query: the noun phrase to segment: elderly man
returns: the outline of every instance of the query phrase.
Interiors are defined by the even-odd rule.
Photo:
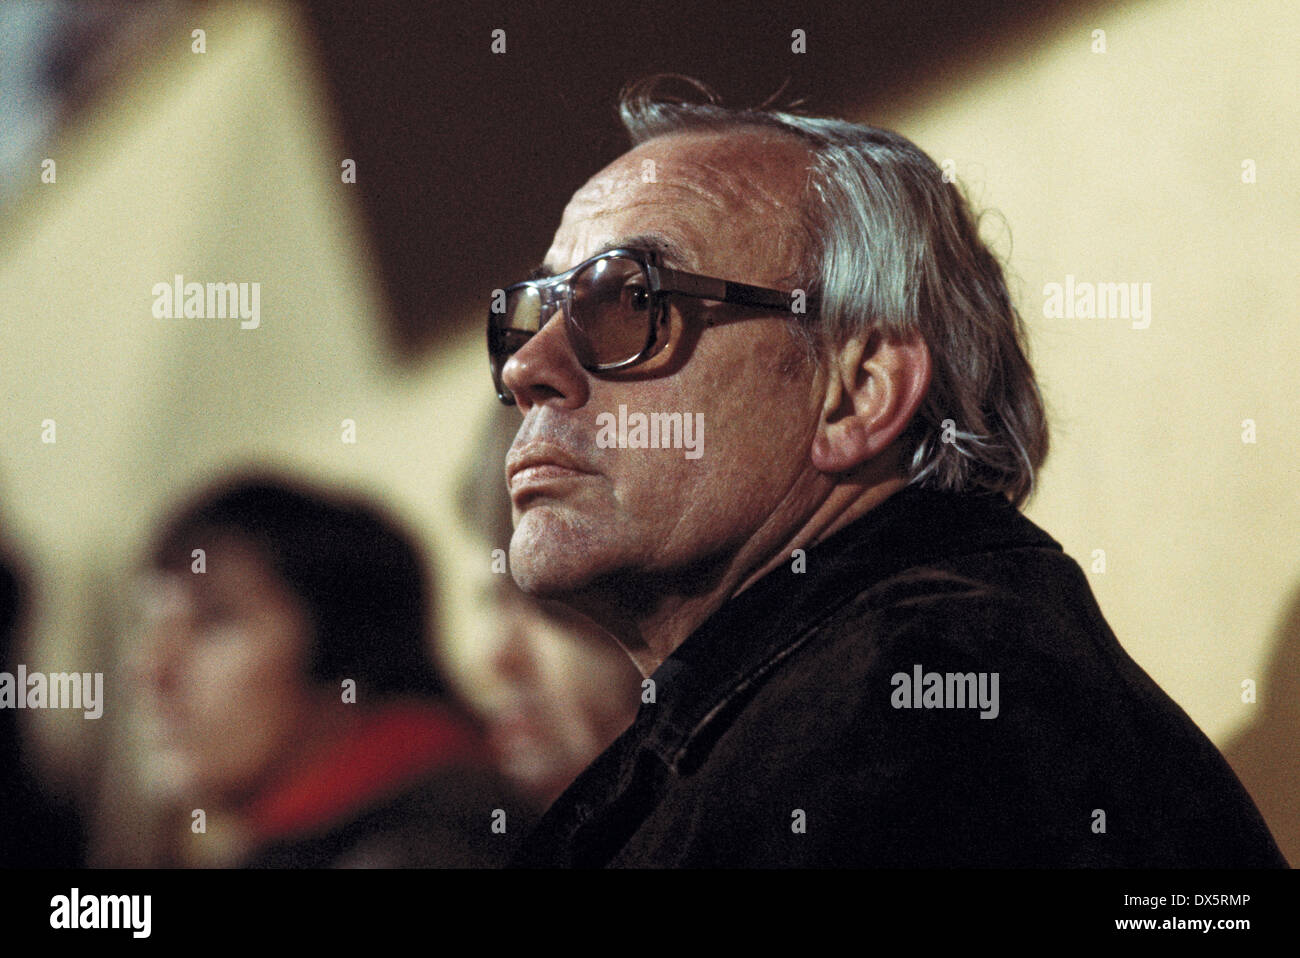
[[[1254,805],[1212,744],[1116,643],[1077,564],[1019,511],[1047,451],[1046,417],[999,265],[980,240],[968,207],[933,162],[903,137],[839,121],[656,100],[652,84],[625,96],[621,113],[635,145],[573,195],[538,274],[493,295],[488,348],[499,397],[524,413],[505,467],[515,518],[510,570],[523,590],[573,606],[615,635],[645,676],[636,722],[557,799],[515,861],[533,866],[1285,866]]]

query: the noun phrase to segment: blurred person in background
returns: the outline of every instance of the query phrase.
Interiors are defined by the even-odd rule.
[[[167,523],[152,554],[147,627],[141,667],[147,702],[160,741],[151,759],[153,784],[179,807],[215,813],[238,822],[235,861],[248,867],[481,867],[499,864],[513,835],[504,790],[485,759],[486,748],[426,655],[431,592],[421,554],[408,536],[367,505],[312,491],[275,477],[235,479],[201,495]]]
[[[603,629],[558,602],[540,601],[523,593],[502,567],[493,575],[491,562],[478,564],[483,573],[482,594],[492,607],[492,648],[486,653],[488,676],[484,715],[490,741],[501,771],[535,809],[544,810],[631,722],[638,708],[642,678],[629,657]],[[492,411],[472,467],[462,478],[459,494],[461,515],[475,534],[492,549],[508,550],[513,530],[509,500],[501,486],[501,466],[518,426],[517,419],[498,407]]]

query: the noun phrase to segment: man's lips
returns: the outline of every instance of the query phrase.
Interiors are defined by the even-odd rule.
[[[561,448],[546,443],[533,443],[508,456],[506,466],[507,484],[513,496],[527,488],[555,481],[595,474],[576,458]]]

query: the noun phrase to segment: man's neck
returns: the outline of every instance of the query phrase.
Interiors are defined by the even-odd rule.
[[[644,590],[609,601],[618,590],[602,591],[600,606],[581,609],[618,639],[643,675],[648,677],[678,647],[726,602],[748,589],[791,558],[795,550],[811,548],[871,511],[904,486],[904,479],[894,477],[872,485],[837,485],[824,500],[801,520],[779,527],[780,520],[770,518],[740,549],[717,565],[712,574],[693,575],[690,582],[655,595],[653,604],[647,605]],[[701,581],[709,584],[700,591],[686,589],[686,585],[698,586]]]

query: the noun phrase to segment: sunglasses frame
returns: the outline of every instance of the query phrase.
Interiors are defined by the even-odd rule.
[[[549,323],[557,305],[563,308],[567,338],[582,367],[591,373],[625,369],[647,361],[659,352],[666,343],[658,337],[666,312],[667,296],[674,294],[767,310],[790,311],[792,293],[659,266],[657,252],[633,247],[621,247],[602,252],[557,275],[515,283],[503,290],[506,298],[519,289],[532,288],[540,293],[544,317],[535,333],[497,329],[495,322],[498,313],[490,308],[487,326],[487,342],[490,365],[499,400],[508,406],[515,403],[513,395],[502,383],[501,373],[509,357]],[[605,363],[595,363],[588,347],[589,336],[574,322],[572,278],[603,260],[614,258],[633,260],[640,268],[651,299],[646,340],[639,351],[627,359]],[[498,339],[510,332],[528,337],[507,354],[496,348]],[[505,356],[498,365],[497,354]],[[708,325],[716,325],[710,317]]]

